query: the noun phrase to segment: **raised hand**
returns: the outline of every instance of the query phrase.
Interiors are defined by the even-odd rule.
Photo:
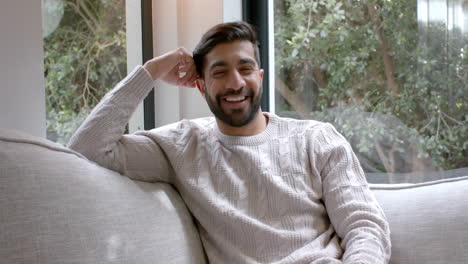
[[[178,86],[195,87],[195,80],[199,77],[196,71],[195,65],[193,59],[191,55],[185,48],[181,47],[162,55],[152,59],[145,63],[144,67],[152,76],[154,80],[160,79],[169,84]]]

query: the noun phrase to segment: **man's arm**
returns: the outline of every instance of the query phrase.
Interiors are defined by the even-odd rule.
[[[343,263],[366,263],[373,264],[388,263],[391,252],[390,230],[384,214],[380,206],[370,190],[359,162],[349,144],[342,135],[337,132],[333,126],[326,124],[318,137],[320,142],[317,146],[315,151],[321,158],[316,162],[320,165],[319,172],[322,178],[324,202],[330,219],[337,233],[341,239],[341,246],[345,251],[343,257]]]
[[[69,143],[70,148],[79,152],[91,160],[103,166],[135,179],[147,181],[165,180],[170,171],[170,167],[162,150],[154,140],[144,135],[123,135],[125,127],[136,108],[154,86],[154,80],[160,79],[170,84],[193,87],[194,82],[197,77],[194,64],[190,54],[184,48],[179,48],[149,61],[143,66],[139,66],[120,82],[104,97],[74,134]]]

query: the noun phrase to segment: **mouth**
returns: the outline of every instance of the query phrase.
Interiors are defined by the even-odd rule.
[[[239,95],[233,95],[229,96],[226,96],[221,99],[223,105],[224,105],[230,108],[236,108],[238,109],[243,107],[247,104],[248,100],[250,97],[249,96]]]
[[[225,102],[234,104],[237,103],[241,103],[245,101],[246,99],[247,101],[248,96],[227,96],[222,98],[222,100]]]
[[[243,88],[242,90],[238,91],[233,91],[229,90],[222,94],[217,97],[218,101],[219,104],[226,108],[225,110],[229,109],[234,110],[239,110],[239,109],[248,107],[254,95],[253,91],[249,90],[250,89]]]

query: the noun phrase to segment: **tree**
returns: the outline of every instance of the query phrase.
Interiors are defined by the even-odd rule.
[[[276,89],[280,98],[277,108],[280,115],[290,115],[305,119],[316,119],[333,123],[337,128],[352,144],[366,172],[408,172],[427,169],[444,170],[468,167],[467,99],[468,67],[468,34],[461,32],[459,28],[448,29],[445,24],[431,22],[426,24],[418,23],[417,14],[417,0],[392,1],[374,0],[320,0],[316,1],[294,0],[275,0],[275,19]]]
[[[62,0],[63,16],[56,30],[44,39],[44,54],[46,97],[47,125],[48,138],[65,144],[76,129],[109,89],[115,86],[126,74],[126,45],[125,22],[125,0]],[[44,8],[52,8],[53,6],[44,5]]]

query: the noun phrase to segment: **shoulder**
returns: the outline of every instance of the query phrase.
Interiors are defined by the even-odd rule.
[[[318,137],[326,139],[330,138],[342,138],[341,134],[338,132],[332,124],[319,121],[315,120],[302,120],[291,118],[280,117],[273,114],[269,114],[271,118],[274,118],[278,124],[278,127],[280,131],[280,136],[294,136],[298,135],[301,136],[314,137],[314,138]]]
[[[320,153],[322,154],[331,152],[338,148],[344,148],[348,150],[352,150],[348,142],[336,129],[332,124],[314,120],[301,120],[290,118],[286,118],[270,115],[277,120],[276,121],[278,125],[278,131],[279,138],[286,138],[291,141],[296,141],[302,144],[307,149],[317,154]]]
[[[212,130],[213,126],[215,125],[215,121],[213,117],[206,117],[202,118],[192,119],[190,120],[186,119],[170,124],[166,125],[147,131],[136,132],[136,134],[145,135],[154,138],[173,141],[175,143],[181,143],[186,142],[195,137],[199,139],[205,138],[209,135]]]

